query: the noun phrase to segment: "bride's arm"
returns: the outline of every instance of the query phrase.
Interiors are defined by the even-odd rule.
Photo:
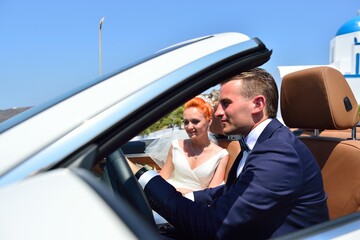
[[[215,173],[208,187],[212,188],[218,186],[224,182],[226,169],[228,161],[228,155],[226,156],[220,160],[220,162],[217,168],[216,169]]]
[[[170,146],[168,153],[166,162],[165,163],[160,172],[160,176],[164,178],[165,179],[169,179],[173,173],[174,167],[172,159],[172,146]]]

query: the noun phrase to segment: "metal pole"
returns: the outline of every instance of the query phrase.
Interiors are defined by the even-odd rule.
[[[101,29],[102,31],[102,26],[104,19],[104,17],[102,17],[101,21],[100,19],[99,28],[99,61],[100,73],[100,77],[102,74],[102,33]]]

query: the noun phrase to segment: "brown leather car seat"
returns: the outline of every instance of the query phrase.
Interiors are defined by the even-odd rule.
[[[226,182],[228,175],[229,172],[233,163],[240,152],[240,145],[238,141],[236,140],[232,140],[225,136],[223,134],[221,123],[219,119],[213,116],[212,123],[210,127],[209,131],[215,135],[217,140],[217,144],[221,147],[226,149],[229,153],[228,163],[226,169],[224,180]],[[216,105],[215,108],[216,110]]]
[[[284,76],[281,87],[280,99],[281,111],[284,122],[289,128],[306,129],[306,134],[300,134],[299,137],[309,148],[313,153],[317,160],[322,171],[325,191],[328,193],[328,203],[330,219],[337,218],[360,210],[360,140],[355,140],[356,126],[359,120],[358,109],[358,104],[347,82],[339,71],[330,67],[316,67],[295,72]],[[342,137],[344,132],[349,131],[353,133],[350,140]],[[319,130],[330,131],[332,133],[321,135]],[[309,129],[313,130],[313,134],[309,134]],[[339,134],[335,133],[340,130]]]

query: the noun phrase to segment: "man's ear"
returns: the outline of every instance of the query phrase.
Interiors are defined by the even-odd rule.
[[[253,113],[257,113],[263,111],[264,107],[265,109],[266,102],[266,98],[262,95],[258,95],[253,98],[253,107],[254,105],[253,109]]]

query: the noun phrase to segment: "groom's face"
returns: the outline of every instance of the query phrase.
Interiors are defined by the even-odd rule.
[[[223,127],[224,134],[229,135],[242,135],[246,136],[250,131],[253,124],[252,115],[253,103],[251,99],[247,99],[241,95],[242,84],[242,80],[238,79],[236,80],[232,80],[223,84],[220,91],[219,100],[219,104],[214,115],[219,118]]]

